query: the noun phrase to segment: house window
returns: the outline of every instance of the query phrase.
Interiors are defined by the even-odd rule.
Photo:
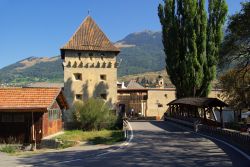
[[[75,99],[78,100],[82,100],[83,98],[82,94],[76,94]]]
[[[163,104],[159,103],[158,106],[159,107],[163,107]]]
[[[60,119],[61,117],[61,115],[60,110],[56,109],[52,109],[48,111],[48,116],[50,121]]]
[[[24,122],[24,115],[14,115],[13,118],[13,122]]]
[[[12,122],[12,115],[8,114],[4,114],[3,116],[2,114],[1,122]]]
[[[107,94],[105,93],[101,94],[100,93],[101,98],[105,100],[107,100]]]
[[[106,80],[107,78],[107,76],[103,74],[101,75],[100,76],[101,81],[102,80]]]
[[[74,73],[74,76],[75,80],[82,80],[82,74],[78,73]]]

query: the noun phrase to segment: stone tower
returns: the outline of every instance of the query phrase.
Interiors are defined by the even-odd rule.
[[[113,45],[102,31],[90,16],[87,16],[71,38],[61,49],[61,58],[63,59],[64,75],[64,92],[69,103],[71,107],[75,101],[80,100],[84,100],[90,98],[90,97],[101,98],[108,102],[114,107],[117,100],[117,66],[116,57],[120,50]]]

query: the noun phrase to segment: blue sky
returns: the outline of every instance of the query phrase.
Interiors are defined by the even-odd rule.
[[[90,10],[90,14],[97,23],[109,38],[110,40],[114,42],[123,38],[130,33],[148,30],[159,31],[161,28],[157,14],[157,6],[161,0],[0,0],[0,18],[1,22],[0,27],[0,68],[31,56],[40,57],[44,56],[48,57],[55,56],[60,54],[59,49],[62,45],[66,43],[85,17],[87,16],[88,10]],[[230,15],[240,10],[240,2],[245,0],[227,0]]]

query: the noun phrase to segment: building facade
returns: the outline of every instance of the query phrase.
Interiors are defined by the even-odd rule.
[[[130,82],[126,88],[119,88],[118,91],[118,103],[120,111],[121,112],[125,113],[128,115],[132,108],[134,111],[134,115],[137,116],[152,118],[162,119],[165,112],[169,110],[169,106],[167,104],[172,101],[176,99],[176,93],[175,88],[165,88],[163,87],[164,83],[163,78],[159,80],[158,88],[145,88],[140,85],[139,84],[134,82]],[[210,93],[208,97],[219,98],[221,97],[221,90],[217,89],[217,90],[213,89]]]
[[[72,106],[76,100],[85,100],[92,97],[97,98],[101,98],[108,102],[111,106],[115,106],[117,99],[117,66],[116,57],[120,50],[114,46],[90,16],[87,16],[74,34],[71,38],[61,49],[61,58],[63,59],[64,77],[64,91],[70,106]],[[68,121],[70,121],[71,115],[67,115],[66,117]]]

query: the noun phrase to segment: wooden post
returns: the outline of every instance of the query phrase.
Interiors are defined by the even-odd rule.
[[[204,112],[204,119],[206,122],[207,117],[206,119],[206,110],[207,109],[203,108]]]
[[[220,107],[220,116],[221,128],[224,128],[223,115],[222,111],[222,107]]]
[[[172,115],[172,105],[169,106],[170,112],[169,116],[171,117]]]
[[[35,129],[34,120],[33,111],[32,113],[32,151],[35,151],[36,149],[36,138]],[[34,142],[34,143],[33,144],[33,142]]]
[[[211,108],[211,111],[213,115],[215,121],[217,121],[216,118],[214,111],[213,113],[213,108]]]
[[[197,118],[197,113],[198,111],[196,107],[195,108],[194,110],[195,114],[195,118]]]

